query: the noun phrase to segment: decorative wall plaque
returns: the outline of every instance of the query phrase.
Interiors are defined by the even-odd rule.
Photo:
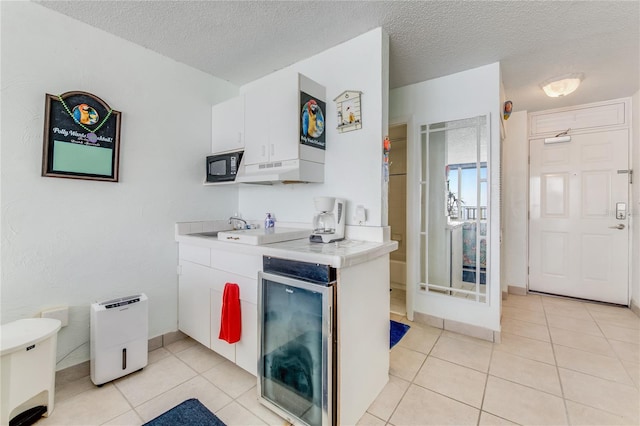
[[[345,91],[333,100],[336,102],[338,118],[338,124],[337,128],[341,133],[360,129],[362,128],[361,105],[361,96],[362,92],[358,91]]]
[[[58,96],[47,94],[45,100],[45,118],[43,140],[42,176],[118,182],[120,121],[121,113],[112,109],[103,100],[89,93],[77,91],[71,91]]]

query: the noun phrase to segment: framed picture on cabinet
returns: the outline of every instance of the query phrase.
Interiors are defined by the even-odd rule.
[[[300,90],[300,143],[324,150],[326,149],[325,115],[326,107],[325,102]]]

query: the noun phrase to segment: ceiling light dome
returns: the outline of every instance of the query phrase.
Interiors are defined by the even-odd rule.
[[[558,97],[565,96],[573,92],[577,89],[584,77],[583,73],[574,73],[552,78],[542,82],[540,86],[549,97]]]

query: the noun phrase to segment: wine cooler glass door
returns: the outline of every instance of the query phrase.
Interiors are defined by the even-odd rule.
[[[316,284],[267,273],[260,273],[259,303],[260,339],[259,380],[261,402],[292,422],[311,425],[331,425],[332,385],[332,337],[333,287],[326,284]]]

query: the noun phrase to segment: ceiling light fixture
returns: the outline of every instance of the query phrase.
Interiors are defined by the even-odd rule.
[[[572,73],[565,75],[549,79],[541,83],[540,86],[549,97],[558,97],[565,96],[573,92],[577,89],[584,77],[583,73]]]

